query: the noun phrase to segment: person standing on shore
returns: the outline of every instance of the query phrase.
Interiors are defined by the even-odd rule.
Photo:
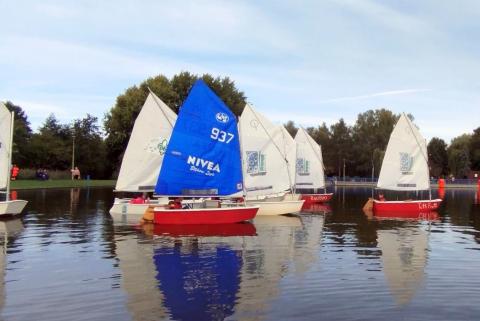
[[[16,179],[18,175],[20,170],[19,167],[18,168],[16,164],[14,164],[11,170],[11,180],[16,180]]]
[[[72,178],[75,180],[79,180],[81,175],[80,172],[79,168],[77,167],[75,167],[75,168],[71,170],[72,174]]]

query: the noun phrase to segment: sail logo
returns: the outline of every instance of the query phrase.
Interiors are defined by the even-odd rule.
[[[208,160],[205,160],[201,158],[189,155],[187,160],[187,164],[190,165],[190,171],[191,171],[203,174],[207,176],[214,176],[215,174],[214,172],[220,173],[220,168],[219,164],[213,162]]]
[[[265,175],[267,171],[266,166],[266,155],[262,154],[261,152],[255,151],[247,151],[246,153],[247,167],[247,173],[251,175],[252,176],[261,175]]]
[[[150,140],[147,145],[145,149],[148,152],[155,154],[164,155],[166,151],[168,143],[167,139],[161,137],[157,137]]]
[[[303,158],[298,158],[296,161],[296,173],[300,176],[309,176],[310,174],[310,162],[307,160]]]
[[[228,123],[229,119],[229,116],[226,114],[222,112],[220,112],[216,114],[216,117],[215,115],[217,121],[221,123]]]
[[[413,164],[413,157],[409,155],[411,154],[400,152],[400,170],[403,175],[409,175],[413,174],[411,171]]]

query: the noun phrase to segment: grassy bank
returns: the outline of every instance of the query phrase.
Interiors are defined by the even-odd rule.
[[[84,187],[114,187],[116,180],[83,180],[59,179],[57,180],[48,180],[44,181],[36,180],[19,180],[11,182],[11,189],[30,189],[53,188],[61,188]]]

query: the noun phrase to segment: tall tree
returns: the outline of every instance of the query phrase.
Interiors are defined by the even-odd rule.
[[[39,129],[39,133],[33,134],[29,147],[31,153],[34,157],[30,161],[31,167],[38,168],[58,169],[63,170],[68,169],[69,167],[71,157],[69,137],[71,137],[69,126],[65,125],[59,123],[55,116],[52,114],[47,117],[44,123]]]
[[[456,177],[461,178],[466,177],[470,170],[470,156],[469,150],[471,138],[471,135],[467,134],[464,134],[453,139],[450,145],[447,150],[448,156],[448,165],[452,174]]]
[[[476,128],[473,133],[471,137],[469,149],[470,151],[470,155],[472,170],[479,171],[480,171],[480,127]]]
[[[79,167],[83,177],[89,176],[93,178],[103,178],[106,164],[108,163],[106,157],[106,150],[97,121],[98,119],[91,115],[87,114],[83,119],[78,119],[73,122],[70,133],[75,135],[75,165]],[[95,149],[91,147],[95,145]]]
[[[342,176],[344,163],[348,163],[349,165],[353,162],[352,155],[353,144],[352,137],[352,131],[351,127],[347,126],[342,117],[338,122],[334,124],[330,127],[331,139],[331,144],[332,148],[331,152],[332,158],[335,162],[336,173],[338,176]],[[350,170],[347,174],[348,175],[352,173]]]
[[[357,174],[368,176],[371,174],[372,166],[379,170],[383,156],[383,152],[385,151],[389,138],[394,126],[400,115],[395,115],[392,111],[384,109],[378,109],[376,110],[369,110],[358,115],[356,122],[352,129],[353,147],[354,156]],[[375,175],[378,175],[379,171],[376,171]]]
[[[295,137],[296,133],[297,133],[298,129],[293,121],[289,120],[288,122],[284,124],[284,126],[289,133],[292,137]]]
[[[448,173],[448,161],[447,146],[445,142],[440,138],[434,137],[430,141],[427,147],[429,159],[429,163],[431,170],[431,175],[436,176],[434,177],[439,177]]]
[[[32,131],[26,114],[22,108],[8,101],[7,101],[5,105],[9,110],[14,112],[14,132],[12,154],[12,162],[17,165],[21,167],[27,167],[29,164],[30,156],[28,146],[32,135]]]

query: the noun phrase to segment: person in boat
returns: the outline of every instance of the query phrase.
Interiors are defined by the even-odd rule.
[[[169,201],[168,206],[169,209],[182,209],[181,198],[176,198],[176,199]]]
[[[383,193],[380,193],[379,196],[379,201],[386,201],[386,199]]]

